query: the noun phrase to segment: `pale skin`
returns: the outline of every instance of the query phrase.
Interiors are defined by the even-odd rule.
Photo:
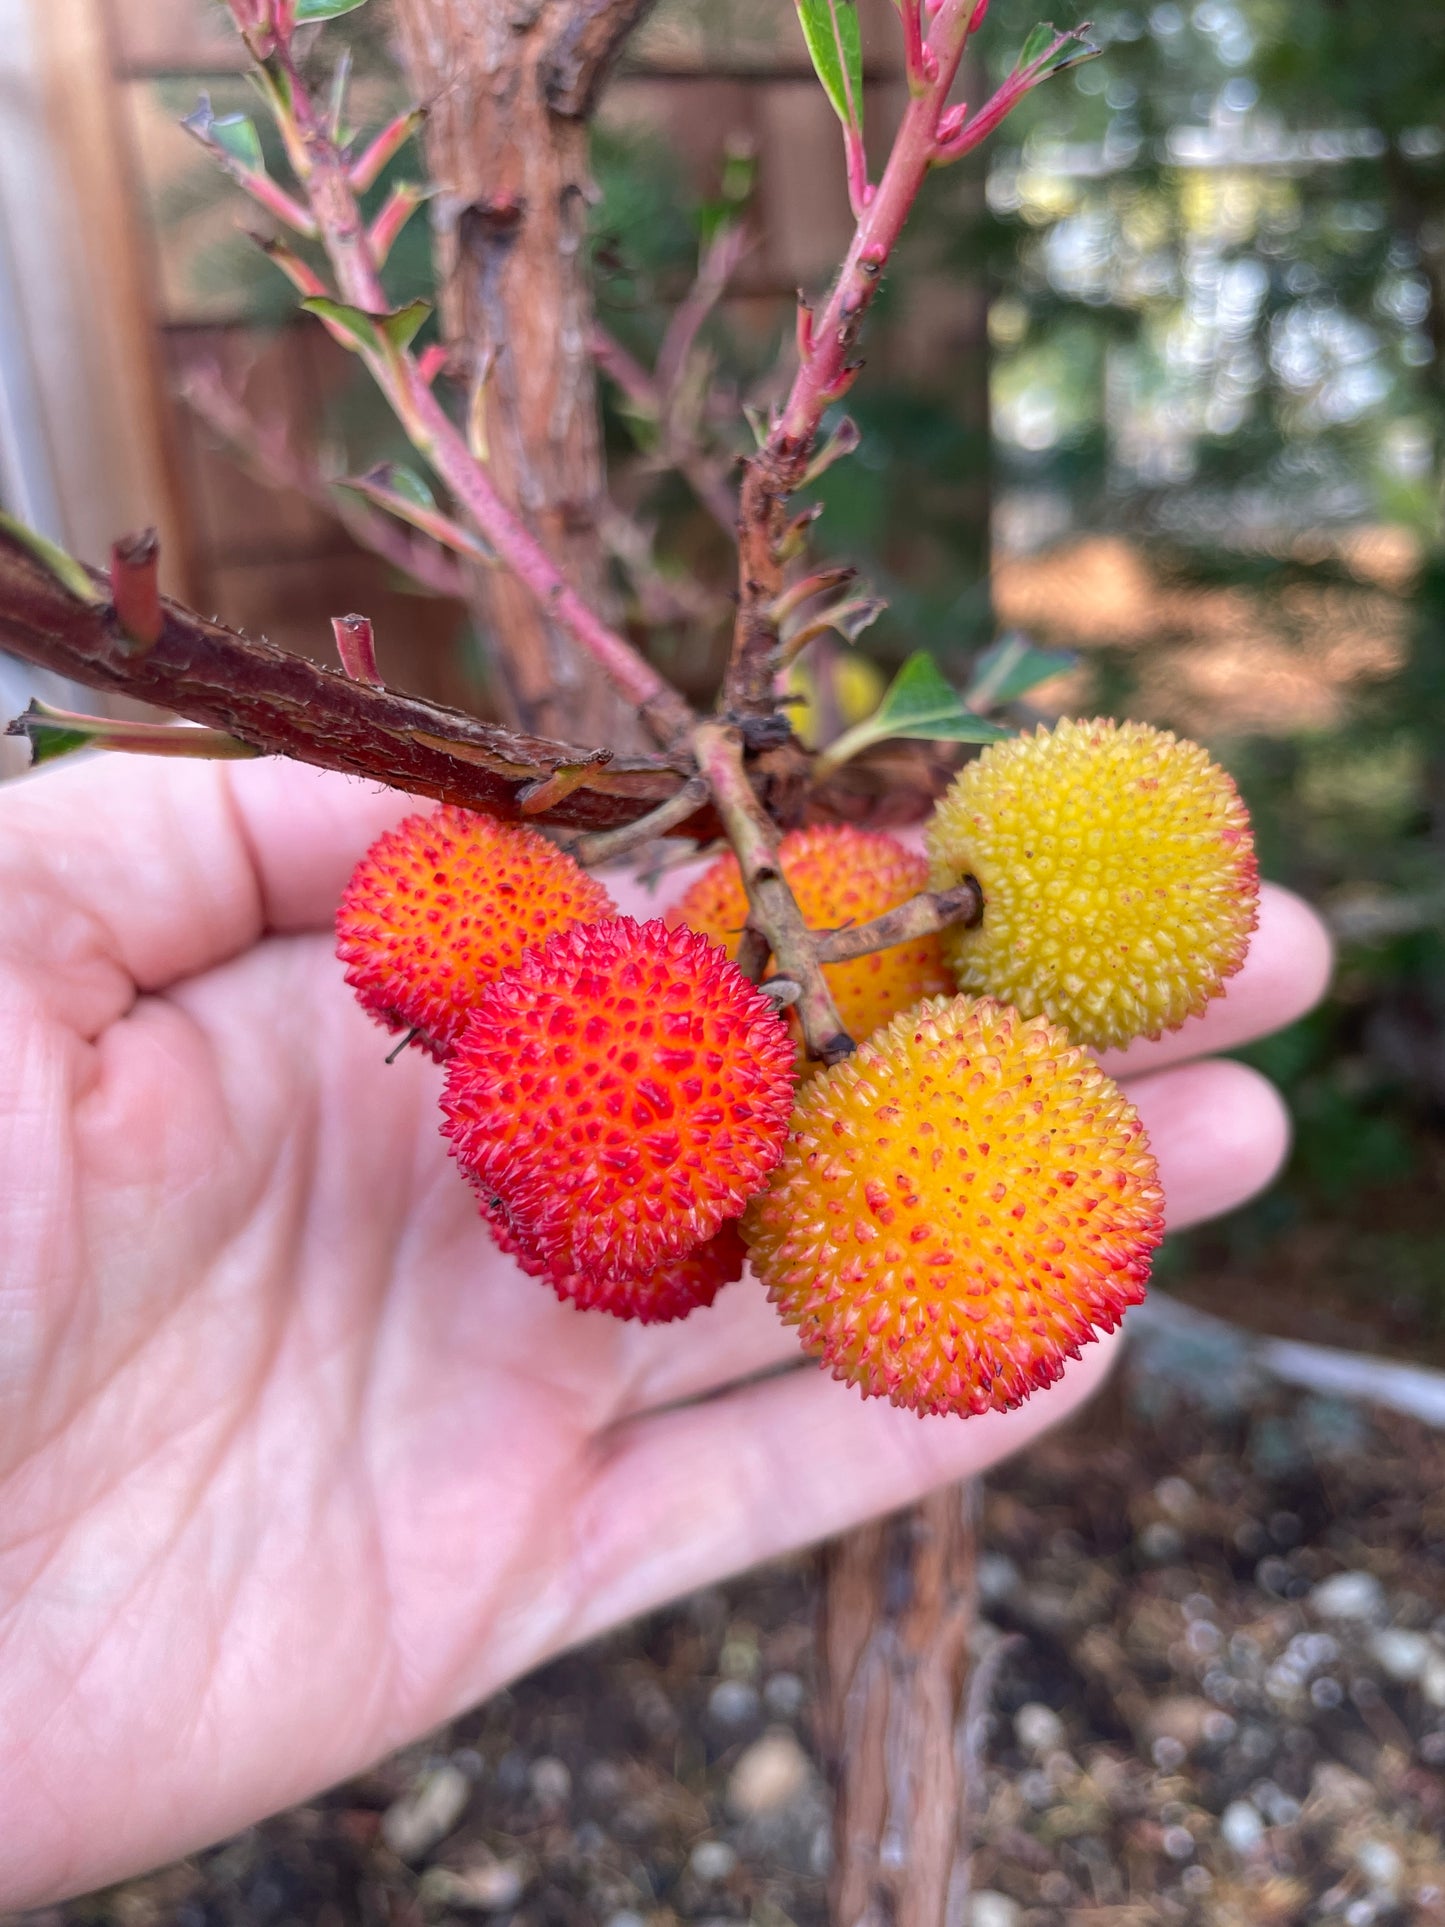
[[[60,769],[0,790],[0,1827],[0,1911],[90,1889],[209,1842],[353,1772],[556,1653],[663,1601],[986,1469],[1077,1409],[1109,1370],[1113,1343],[1090,1346],[1057,1387],[1008,1416],[924,1420],[859,1397],[798,1360],[796,1343],[749,1280],[680,1326],[644,1329],[566,1308],[496,1255],[437,1133],[438,1069],[413,1052],[388,1069],[388,1042],[351,1001],[332,953],[331,918],[346,875],[370,840],[408,808],[397,796],[286,764],[194,765],[114,759]],[[1152,1135],[1176,1228],[1232,1208],[1271,1180],[1288,1143],[1281,1100],[1256,1073],[1208,1054],[1278,1027],[1310,1007],[1327,979],[1328,941],[1310,910],[1271,889],[1248,965],[1207,1017],[1117,1060]]]

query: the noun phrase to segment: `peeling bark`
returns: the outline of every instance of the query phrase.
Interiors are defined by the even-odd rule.
[[[958,1485],[935,1494],[911,1510],[854,1531],[827,1549],[821,1636],[823,1730],[832,1765],[837,1802],[829,1909],[835,1927],[954,1927],[963,1920],[969,1886],[967,1800],[971,1774],[967,1697],[976,1602],[976,1489]]]
[[[523,517],[574,587],[606,616],[614,615],[600,521],[605,490],[594,369],[589,344],[593,315],[586,228],[592,199],[587,119],[609,64],[650,0],[395,0],[395,17],[416,96],[429,109],[425,131],[444,330],[473,383],[486,382],[477,413],[484,418],[489,472],[504,500]],[[507,571],[476,571],[472,600],[491,641],[514,725],[631,748],[642,742],[636,717]]]

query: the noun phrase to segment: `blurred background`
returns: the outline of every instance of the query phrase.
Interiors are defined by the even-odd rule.
[[[1000,635],[1062,654],[1026,713],[1125,711],[1201,737],[1240,779],[1267,870],[1321,906],[1341,946],[1336,986],[1318,1013],[1246,1054],[1286,1089],[1298,1136],[1285,1180],[1231,1220],[1169,1241],[1157,1276],[1175,1294],[1250,1327],[1439,1365],[1445,1354],[1445,376],[1445,40],[1437,0],[1164,0],[1095,18],[1102,56],[1032,96],[970,167],[935,177],[867,335],[868,371],[848,402],[864,440],[821,481],[820,552],[856,563],[890,608],[854,649],[821,649],[804,693],[815,735],[858,719],[911,649],[929,648],[955,680]],[[1125,1429],[1036,1455],[990,1489],[985,1609],[1025,1650],[1003,1670],[1013,1771],[979,1826],[1001,1908],[974,1923],[1445,1919],[1445,1867],[1423,1859],[1445,1816],[1419,1789],[1445,1756],[1445,1662],[1429,1691],[1376,1653],[1357,1679],[1280,1615],[1343,1561],[1396,1587],[1389,1613],[1419,1642],[1440,1606],[1439,1449],[1335,1405],[1262,1406],[1231,1350],[1204,1351],[1190,1420],[1138,1392]],[[94,561],[119,529],[158,522],[172,591],[231,623],[331,661],[330,615],[369,610],[391,681],[485,710],[486,649],[445,582],[416,583],[356,539],[356,512],[329,480],[406,454],[381,404],[240,232],[248,210],[177,124],[205,90],[218,114],[252,109],[230,32],[211,0],[0,0],[0,488],[5,504]],[[332,1804],[194,1882],[147,1888],[116,1919],[399,1919],[490,1910],[540,1920],[815,1919],[823,1806],[813,1767],[779,1738],[806,1721],[806,1587],[795,1569],[701,1599],[587,1659],[567,1662]],[[616,589],[633,630],[695,694],[708,688],[725,648],[730,548],[710,511],[792,333],[794,290],[818,290],[850,233],[836,120],[810,72],[787,0],[660,0],[603,102],[591,240],[609,365],[652,364],[704,250],[730,227],[745,241],[663,420],[606,380]],[[390,1882],[366,1855],[460,1780],[493,1788],[471,1890]],[[905,97],[889,0],[861,0],[875,166]],[[402,100],[379,0],[342,27],[356,49],[356,119],[372,123]],[[1103,1735],[1091,1798],[1039,1781],[1049,1706]],[[1025,0],[993,0],[968,94],[1006,72],[1037,13]],[[603,1848],[576,1843],[623,1798],[659,1867],[650,1901],[610,1818]],[[387,270],[399,301],[429,287],[425,218],[409,227]],[[1244,1587],[1218,1633],[1195,1599],[1227,1567]],[[1293,1845],[1231,1900],[1227,1880],[1268,1835]],[[1134,1854],[1147,1898],[1135,1913],[1105,1875]],[[1213,1637],[1257,1688],[1207,1685]],[[33,681],[0,659],[0,698],[15,711]],[[709,1863],[693,1843],[725,1807],[733,1825]],[[1362,1873],[1355,1810],[1386,1844]],[[1218,1743],[1217,1780],[1180,1764]],[[1321,1784],[1311,1733],[1346,1778]],[[1312,1811],[1344,1847],[1309,1847]],[[1289,1854],[1334,1870],[1303,1882]]]

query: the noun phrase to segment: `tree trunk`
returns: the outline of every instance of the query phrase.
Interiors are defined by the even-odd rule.
[[[394,13],[416,97],[429,110],[425,133],[444,328],[460,372],[485,386],[475,418],[484,418],[490,474],[503,497],[526,520],[574,586],[607,615],[612,598],[598,527],[604,484],[595,375],[588,347],[592,307],[586,227],[593,191],[589,168],[588,121],[600,84],[620,44],[651,0],[394,0]],[[505,569],[478,570],[473,606],[490,642],[512,726],[617,749],[642,745],[638,719]]]
[[[962,1921],[969,1887],[968,1792],[972,1775],[966,1703],[976,1602],[976,1486],[947,1487],[904,1513],[856,1530],[825,1552],[820,1652],[822,1729],[833,1772],[836,1802],[830,1912],[834,1927],[955,1927]]]

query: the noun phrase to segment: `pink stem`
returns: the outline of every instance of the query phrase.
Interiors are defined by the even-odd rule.
[[[426,455],[488,543],[549,614],[603,668],[620,692],[637,704],[647,724],[664,743],[684,738],[696,719],[681,695],[571,587],[539,542],[504,501],[431,390],[410,353],[392,348],[385,354],[367,352],[363,358],[415,445]],[[389,311],[375,258],[347,171],[318,114],[288,51],[277,53],[286,73],[292,105],[291,125],[283,130],[344,301],[370,315]]]
[[[850,356],[862,321],[936,154],[938,125],[956,76],[978,0],[942,0],[924,49],[935,59],[937,71],[910,100],[882,177],[857,224],[853,241],[823,310],[813,321],[811,353],[802,360],[772,440],[808,447],[827,409],[845,390],[850,378]]]

